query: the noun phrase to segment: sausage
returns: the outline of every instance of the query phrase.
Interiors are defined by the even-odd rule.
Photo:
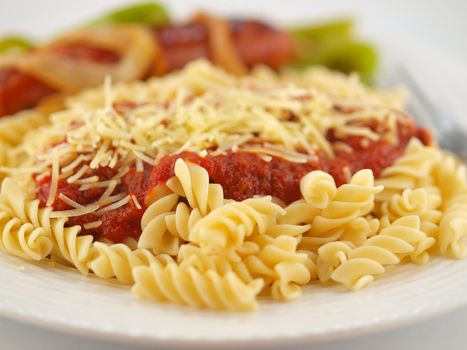
[[[29,75],[12,68],[4,68],[0,70],[0,116],[9,115],[17,112],[21,110],[31,108],[37,105],[38,102],[45,97],[55,93],[57,91],[44,83]]]
[[[159,50],[153,59],[154,66],[144,74],[133,79],[147,78],[152,75],[161,75],[183,67],[189,62],[199,58],[213,59],[212,46],[210,42],[209,28],[207,23],[194,21],[184,24],[155,28],[151,29],[152,36]],[[293,43],[291,38],[285,33],[261,22],[253,20],[231,20],[227,22],[230,28],[230,38],[235,52],[246,68],[250,68],[257,64],[265,64],[275,69],[291,61],[294,55]],[[39,78],[17,68],[7,66],[0,69],[0,116],[16,113],[22,109],[34,107],[45,97],[58,92],[62,92],[60,87],[50,86]],[[74,60],[84,62],[91,62],[109,66],[118,65],[123,58],[120,53],[83,41],[59,41],[39,50],[49,50],[65,60]]]
[[[286,33],[276,29],[262,22],[254,20],[241,20],[235,19],[230,21],[231,34],[234,45],[241,59],[247,67],[251,68],[258,64],[264,64],[276,69],[292,61],[294,57],[294,48],[292,38]],[[188,24],[158,28],[154,29],[154,34],[161,48],[164,69],[156,69],[155,75],[160,75],[181,68],[189,62],[199,58],[211,59],[211,53],[209,47],[209,38],[207,24],[195,22]]]
[[[234,43],[243,62],[250,68],[258,64],[264,64],[274,69],[277,69],[293,60],[295,54],[293,40],[286,32],[278,30],[262,22],[254,20],[231,20],[231,26]]]
[[[153,75],[162,75],[168,72],[181,68],[191,61],[201,58],[210,58],[208,31],[206,25],[202,23],[190,23],[185,25],[170,26],[155,28],[153,32],[156,40],[160,46],[161,50],[161,55],[157,59],[163,61],[154,63],[156,68],[153,71]]]

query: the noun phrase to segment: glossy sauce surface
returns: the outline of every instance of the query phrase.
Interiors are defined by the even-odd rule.
[[[302,164],[293,162],[277,157],[272,157],[270,161],[266,161],[257,154],[244,152],[229,152],[224,155],[209,155],[202,157],[195,153],[187,152],[165,157],[154,167],[146,165],[143,172],[137,172],[136,168],[131,168],[114,193],[125,193],[135,196],[142,209],[138,208],[134,201],[118,209],[100,214],[95,213],[70,219],[68,225],[82,224],[100,220],[103,224],[96,229],[82,231],[118,243],[129,237],[138,238],[141,233],[140,221],[146,207],[146,198],[153,188],[174,176],[174,165],[177,159],[181,158],[187,161],[198,164],[208,171],[211,182],[223,185],[225,198],[241,200],[257,195],[272,195],[287,203],[293,202],[301,197],[299,187],[300,179],[311,170],[321,169],[331,174],[338,185],[348,182],[348,176],[364,168],[372,169],[376,177],[403,154],[409,140],[413,137],[418,137],[426,144],[430,143],[431,139],[424,129],[417,129],[413,123],[399,123],[398,128],[399,143],[391,143],[384,141],[369,141],[359,136],[348,137],[341,140],[354,148],[354,152],[340,151],[332,158],[320,153],[315,160]],[[103,189],[80,191],[78,185],[68,184],[65,180],[60,180],[57,193],[63,193],[69,198],[83,205],[95,202],[103,193]],[[50,189],[50,178],[47,177],[37,182],[37,195],[43,206],[47,201]],[[116,174],[116,170],[108,168],[97,168],[90,175],[98,175],[100,181],[108,180]],[[57,197],[53,204],[54,210],[64,210],[72,208]],[[329,134],[328,139],[337,140],[336,136]]]

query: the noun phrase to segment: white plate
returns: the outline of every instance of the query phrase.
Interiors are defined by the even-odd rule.
[[[305,288],[303,297],[297,302],[280,304],[265,300],[257,313],[243,314],[195,310],[174,305],[139,301],[132,297],[128,287],[90,277],[80,276],[78,272],[64,267],[52,268],[46,264],[32,264],[0,253],[0,312],[5,316],[51,329],[116,341],[165,347],[174,346],[186,348],[216,346],[287,346],[293,344],[325,341],[397,327],[450,310],[467,302],[467,261],[437,259],[424,266],[405,265],[392,269],[366,289],[352,294],[339,287],[314,285]]]
[[[62,267],[52,268],[45,263],[33,264],[0,253],[0,314],[25,322],[56,330],[115,341],[164,347],[173,346],[188,348],[213,346],[284,347],[294,344],[306,344],[365,334],[404,325],[445,312],[467,303],[467,261],[436,259],[424,266],[407,265],[394,267],[366,289],[355,293],[346,292],[341,287],[312,285],[304,289],[304,295],[296,302],[285,304],[262,301],[258,312],[254,314],[235,314],[207,311],[199,311],[172,305],[139,301],[132,296],[128,287],[91,277],[84,277],[74,270]],[[439,103],[449,102],[454,114],[463,110],[463,91],[467,91],[467,71],[462,64],[428,50],[398,43],[397,50],[415,75],[430,87],[428,92],[437,95]],[[272,5],[267,11],[275,10]]]

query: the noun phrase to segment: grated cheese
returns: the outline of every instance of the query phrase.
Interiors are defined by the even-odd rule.
[[[104,192],[99,199],[98,202],[103,202],[107,200],[112,194],[120,182],[119,180],[111,180],[108,185],[108,186]]]
[[[397,110],[403,106],[406,96],[399,90],[383,93],[364,86],[356,76],[347,76],[321,68],[313,68],[300,73],[286,72],[279,74],[265,68],[257,68],[249,76],[237,77],[229,74],[205,61],[197,61],[174,73],[144,82],[112,84],[111,77],[107,77],[103,87],[85,91],[67,101],[67,109],[50,115],[50,123],[37,131],[43,142],[40,154],[35,154],[37,147],[29,144],[34,160],[30,162],[39,176],[51,175],[51,185],[47,205],[52,205],[57,192],[59,179],[65,179],[70,184],[79,185],[79,191],[101,188],[104,192],[95,203],[84,207],[62,194],[58,197],[75,209],[69,211],[55,212],[68,217],[90,212],[90,208],[101,213],[114,210],[133,201],[137,208],[142,208],[136,197],[125,193],[113,194],[131,167],[135,167],[137,172],[143,172],[145,163],[155,166],[164,156],[186,151],[195,152],[202,157],[239,151],[256,153],[267,162],[277,156],[295,163],[305,163],[316,159],[317,151],[333,157],[335,151],[352,151],[348,145],[339,141],[331,143],[326,136],[332,130],[337,137],[362,136],[363,144],[383,137],[387,140],[397,140],[397,124],[404,118]],[[100,167],[110,167],[118,171],[110,180],[101,181],[92,171]],[[112,106],[119,101],[131,102],[136,106],[121,114]],[[375,132],[368,125],[374,121],[379,124],[384,132]],[[91,228],[98,223],[87,223]]]
[[[86,223],[83,224],[84,229],[93,229],[97,228],[101,226],[103,222],[101,220],[97,220],[92,222]]]
[[[110,184],[115,183],[115,187],[119,182],[120,184],[120,180],[108,180],[106,181],[102,181],[87,183],[82,185],[79,189],[80,191],[84,191],[95,188],[110,188]]]
[[[80,185],[92,183],[95,183],[99,181],[99,177],[95,175],[96,176],[92,176],[85,178],[79,179],[72,182],[71,183],[76,185]]]
[[[103,208],[97,212],[97,214],[101,214],[105,212],[112,211],[121,207],[129,203],[130,197],[129,195],[126,195],[124,198],[114,203]]]
[[[142,208],[142,207],[139,202],[137,198],[133,193],[131,196],[130,196],[137,209],[141,210]]]
[[[59,199],[60,199],[67,204],[72,207],[76,209],[81,208],[85,207],[84,206],[74,201],[62,193],[59,194]]]
[[[85,175],[88,170],[90,169],[88,165],[84,165],[72,176],[70,176],[67,180],[68,183],[74,183],[78,180],[84,175]]]
[[[51,212],[50,217],[51,218],[65,218],[82,216],[94,212],[99,208],[99,204],[98,203],[94,203],[84,207],[69,210],[59,211],[55,211]]]
[[[51,173],[50,190],[48,199],[46,203],[47,206],[51,206],[54,202],[58,187],[59,176],[60,170],[59,163],[58,152],[54,151],[52,153],[52,164]]]

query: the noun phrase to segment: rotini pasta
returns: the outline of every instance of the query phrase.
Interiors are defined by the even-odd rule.
[[[49,119],[41,113],[35,110],[29,110],[27,111],[21,112],[13,116],[2,117],[0,121],[0,141],[6,144],[13,146],[18,145],[21,141],[24,135],[31,130],[32,130],[46,124]]]
[[[132,288],[133,293],[142,298],[149,298],[161,301],[170,301],[179,304],[195,307],[207,307],[213,309],[220,309],[236,311],[251,311],[257,308],[256,296],[262,288],[262,280],[258,279],[246,284],[234,272],[227,272],[223,276],[213,270],[201,272],[192,266],[181,267],[172,260],[168,260],[165,264],[156,259],[149,267],[139,266],[134,269],[135,284]]]
[[[318,209],[324,209],[328,207],[330,203],[334,198],[337,194],[337,188],[335,184],[334,178],[330,175],[322,171],[315,171],[306,175],[301,179],[300,186],[300,190],[303,197],[307,203]]]
[[[326,197],[327,198],[322,204],[328,204],[313,218],[310,231],[306,233],[301,243],[301,248],[314,250],[321,245],[332,241],[339,240],[346,230],[353,231],[347,227],[355,225],[355,220],[358,220],[361,225],[362,221],[357,218],[367,215],[373,208],[375,194],[382,191],[382,186],[374,186],[374,182],[372,172],[367,170],[363,170],[356,173],[348,184],[344,184],[337,189],[329,191],[336,194],[332,198]],[[324,175],[326,193],[329,188],[329,179]],[[323,180],[320,174],[313,179],[319,182]],[[352,236],[349,232],[347,236]],[[358,238],[359,242],[362,239]]]
[[[42,226],[42,218],[47,217],[51,209],[39,209],[39,205],[38,201],[34,201],[27,203],[21,190],[15,182],[9,179],[5,179],[2,183],[0,194],[0,225],[2,232],[2,236],[0,242],[0,248],[14,255],[27,259],[40,260],[46,257],[52,252],[53,240],[46,226]]]
[[[311,224],[312,220],[318,213],[318,209],[308,203],[304,200],[299,200],[290,204],[284,208],[285,212],[284,215],[278,217],[278,224],[289,224],[293,225],[302,224]]]
[[[260,278],[265,281],[265,286],[270,286],[272,298],[279,300],[293,300],[300,296],[301,292],[301,286],[308,284],[316,276],[315,266],[312,260],[304,253],[297,253],[298,240],[290,236],[280,236],[276,238],[272,238],[266,235],[258,235],[253,241],[259,248],[257,252],[253,254],[249,254],[244,257],[244,262],[251,275],[255,278]]]
[[[390,199],[394,194],[399,194],[405,189],[412,189],[424,185],[425,179],[431,177],[426,175],[431,173],[435,165],[439,161],[441,156],[439,152],[436,148],[424,146],[418,139],[412,139],[407,147],[405,154],[401,157],[391,166],[385,169],[377,180],[375,185],[382,185],[385,189],[376,196],[376,201],[382,201]]]
[[[408,255],[415,263],[426,263],[428,259],[427,251],[435,242],[434,238],[428,237],[420,230],[420,218],[413,215],[397,219],[394,223],[384,229],[377,235],[368,239],[362,246],[355,248],[351,244],[344,242],[334,242],[326,244],[319,249],[318,272],[320,278],[323,282],[331,279],[342,284],[351,290],[359,290],[374,280],[374,276],[385,272],[385,265],[397,264]]]
[[[179,247],[179,237],[168,230],[166,222],[166,218],[173,213],[173,210],[177,204],[179,197],[177,194],[173,193],[157,200],[147,208],[141,220],[142,233],[138,241],[138,248],[152,249],[155,254],[164,253],[171,255],[176,255]]]
[[[433,173],[434,182],[441,192],[443,198],[446,202],[457,193],[467,188],[466,175],[466,169],[463,163],[450,154],[444,154],[439,162],[434,166]]]
[[[132,284],[134,281],[132,273],[133,269],[137,266],[149,266],[151,262],[155,260],[155,256],[145,249],[140,249],[132,250],[125,244],[116,244],[110,245],[100,242],[94,242],[92,246],[93,250],[93,254],[91,259],[88,264],[91,271],[101,278],[110,278],[114,277],[123,283]]]
[[[276,223],[277,216],[285,212],[280,206],[271,202],[271,197],[259,198],[249,199],[242,202],[231,202],[214,210],[195,224],[189,235],[189,240],[194,243],[198,244],[203,248],[214,251],[225,251],[226,254],[235,255],[235,249],[242,245],[246,237],[250,236],[254,233],[265,234],[268,228]]]
[[[406,189],[401,194],[394,195],[390,200],[383,203],[382,206],[382,214],[387,215],[390,221],[394,221],[398,218],[410,215],[416,215],[420,217],[421,221],[421,230],[430,236],[434,238],[437,234],[438,227],[442,214],[439,209],[442,203],[442,200],[440,192],[436,187],[426,187],[428,188]]]
[[[78,236],[81,229],[79,226],[65,227],[66,219],[57,219],[51,218],[51,210],[48,208],[39,208],[39,203],[37,200],[31,201],[26,200],[24,194],[18,185],[12,180],[7,178],[3,180],[0,195],[3,213],[8,213],[9,210],[13,217],[13,221],[8,221],[3,229],[3,240],[2,247],[16,255],[25,256],[25,255],[37,260],[41,260],[50,254],[55,255],[58,259],[66,261],[74,266],[83,273],[88,273],[87,263],[90,255],[90,247],[93,239],[92,236]],[[21,247],[26,249],[21,253]],[[16,243],[19,238],[21,241]]]
[[[217,184],[210,184],[208,172],[203,168],[180,159],[176,161],[174,169],[176,176],[167,181],[167,186],[175,193],[187,199],[189,205],[193,208],[197,208],[203,216],[207,214],[207,212],[215,209],[219,207],[223,204],[223,191],[221,186]]]
[[[465,190],[458,194],[454,195],[446,206],[439,226],[438,239],[438,243],[441,254],[458,259],[463,258],[467,255],[467,191]]]

